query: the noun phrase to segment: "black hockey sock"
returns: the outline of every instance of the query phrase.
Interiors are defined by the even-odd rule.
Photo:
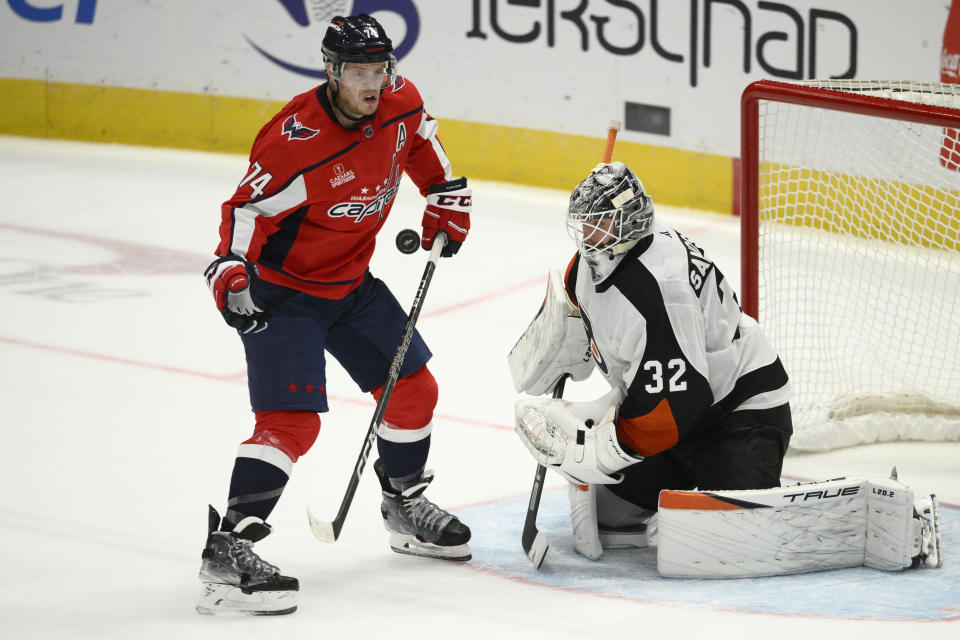
[[[378,436],[377,440],[378,450],[382,462],[387,475],[395,489],[402,490],[411,482],[419,479],[425,467],[430,446],[430,435],[416,442],[399,443],[386,440]]]
[[[244,517],[253,516],[265,520],[276,505],[289,478],[283,470],[263,460],[243,457],[238,457],[235,462],[229,492],[228,508],[221,524],[221,531],[231,531]]]

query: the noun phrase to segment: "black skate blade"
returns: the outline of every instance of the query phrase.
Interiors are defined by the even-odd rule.
[[[294,606],[288,609],[277,611],[273,611],[251,612],[250,615],[257,616],[271,616],[286,615],[291,614],[297,611],[298,607]]]

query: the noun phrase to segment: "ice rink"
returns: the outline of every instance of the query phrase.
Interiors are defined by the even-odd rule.
[[[562,224],[568,193],[476,181],[471,234],[458,257],[440,262],[418,326],[435,354],[430,366],[441,386],[429,466],[438,474],[427,495],[460,516],[474,530],[473,562],[458,564],[391,553],[379,513],[379,489],[371,469],[365,473],[339,542],[329,546],[313,539],[307,524],[305,505],[326,521],[335,514],[375,406],[333,361],[327,372],[330,410],[314,449],[299,463],[271,522],[276,532],[256,549],[301,582],[298,613],[279,618],[203,617],[193,611],[208,502],[222,510],[236,447],[252,430],[241,342],[216,311],[201,274],[216,247],[220,207],[248,168],[244,156],[0,137],[0,401],[3,407],[2,480],[0,638],[192,639],[295,638],[712,638],[959,638],[960,618],[960,443],[905,443],[872,445],[820,454],[792,454],[785,460],[785,481],[886,474],[896,465],[901,479],[919,492],[937,492],[943,504],[945,563],[943,569],[890,574],[862,568],[772,579],[707,581],[662,579],[655,572],[655,549],[612,552],[593,563],[572,553],[563,480],[550,473],[538,524],[553,544],[541,572],[534,571],[520,549],[520,532],[535,464],[512,431],[514,392],[504,357],[540,305],[548,269],[563,267],[575,249]],[[423,200],[405,180],[371,267],[409,309],[427,254],[401,255],[392,244],[403,227],[419,228]],[[739,223],[733,216],[658,207],[658,214],[699,243],[734,282],[739,282]],[[607,389],[597,373],[589,381],[568,385],[565,398],[592,399]],[[570,159],[589,171],[595,158]]]

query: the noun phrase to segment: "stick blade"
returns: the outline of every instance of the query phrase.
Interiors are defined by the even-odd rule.
[[[310,526],[312,533],[317,539],[327,543],[334,543],[337,539],[337,532],[332,523],[324,522],[317,519],[307,506],[307,513]]]
[[[540,570],[546,554],[549,549],[549,542],[545,536],[538,531],[532,543],[528,549],[525,549],[526,554],[536,570]]]

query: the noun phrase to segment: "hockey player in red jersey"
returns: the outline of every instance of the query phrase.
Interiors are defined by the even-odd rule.
[[[402,174],[406,172],[426,198],[421,246],[429,250],[438,231],[450,238],[441,255],[456,255],[470,228],[471,191],[464,178],[453,179],[449,161],[437,137],[437,126],[412,82],[397,75],[391,40],[374,17],[363,15],[333,18],[321,45],[329,81],[294,98],[260,130],[252,146],[249,168],[232,197],[223,204],[217,258],[204,273],[225,322],[238,330],[245,349],[250,397],[256,420],[253,435],[239,446],[223,518],[210,506],[209,532],[199,575],[205,587],[197,606],[199,612],[239,611],[258,614],[290,613],[296,609],[297,582],[254,554],[251,546],[271,531],[265,521],[281,495],[295,462],[313,445],[321,425],[318,414],[328,410],[325,389],[325,352],[337,358],[361,389],[378,399],[408,317],[385,284],[367,270],[379,232],[390,212]],[[454,560],[469,560],[470,529],[422,495],[433,476],[425,470],[438,386],[427,365],[431,354],[419,333],[415,333],[377,435],[379,458],[374,465],[383,490],[382,514],[395,551]]]

